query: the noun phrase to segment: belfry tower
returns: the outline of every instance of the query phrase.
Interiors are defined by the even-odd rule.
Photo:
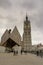
[[[31,41],[31,27],[29,19],[28,21],[28,16],[26,14],[26,20],[24,22],[24,27],[23,40],[23,51],[25,52],[29,52],[31,48],[31,44],[32,46]]]

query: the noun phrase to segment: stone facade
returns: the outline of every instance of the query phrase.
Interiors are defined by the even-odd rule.
[[[6,42],[10,35],[8,30],[6,28],[6,30],[2,36],[1,39],[1,45],[2,45]]]
[[[26,20],[24,22],[24,29],[23,40],[23,51],[26,51],[27,52],[31,50],[31,45],[32,47],[31,40],[31,28],[30,21],[29,21],[27,16],[26,15]]]
[[[6,30],[2,37],[1,37],[1,45],[6,47],[6,44],[7,46],[10,47],[8,46],[10,44],[10,45],[13,44],[13,45],[21,45],[21,37],[16,26],[15,27],[12,32],[9,32],[10,30]],[[7,45],[8,44],[8,45]]]
[[[11,35],[10,36],[11,39],[15,41],[18,45],[21,45],[21,36],[16,26],[15,27],[13,30]]]
[[[1,45],[6,47],[6,44],[7,44],[7,40],[10,41],[7,46],[10,44],[11,45],[13,44],[13,46],[15,46],[15,44],[17,44],[21,46],[23,51],[27,51],[27,52],[30,51],[32,44],[31,44],[31,25],[30,25],[30,21],[28,20],[28,16],[26,15],[26,20],[24,21],[24,32],[23,32],[23,40],[21,41],[21,37],[19,32],[16,26],[15,27],[11,33],[11,30],[6,30],[2,37],[1,37]],[[9,40],[10,37],[10,40]],[[10,42],[12,42],[10,43]],[[13,43],[14,43],[14,44]]]

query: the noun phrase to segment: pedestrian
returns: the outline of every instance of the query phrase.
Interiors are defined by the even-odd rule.
[[[42,59],[42,50],[40,50],[40,55]]]
[[[21,56],[22,54],[22,49],[21,51]]]
[[[39,52],[37,50],[36,54],[37,52],[37,56],[39,56]]]
[[[15,54],[15,49],[14,51],[14,56]]]

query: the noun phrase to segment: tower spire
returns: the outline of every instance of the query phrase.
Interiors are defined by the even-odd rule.
[[[26,12],[26,22],[28,19],[27,13]]]

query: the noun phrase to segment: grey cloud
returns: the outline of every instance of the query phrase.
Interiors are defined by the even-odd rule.
[[[0,15],[0,19],[7,19],[9,23],[10,22],[17,21],[17,18],[14,18],[10,16],[5,16],[5,17],[2,15]]]
[[[32,9],[36,8],[36,5],[38,8],[38,4],[41,3],[42,0],[41,1],[39,0],[10,0],[12,1],[8,0],[0,0],[0,6],[1,6],[5,8],[10,8],[8,7],[14,5],[16,8],[16,6],[22,8]]]
[[[10,16],[7,16],[6,19],[8,19],[8,22],[12,22],[17,21],[17,18],[14,18]]]
[[[42,31],[43,31],[43,13],[41,14],[39,14],[39,21],[36,22],[36,26]]]
[[[0,7],[5,8],[9,8],[11,5],[10,1],[8,0],[0,0]]]
[[[41,1],[39,0],[24,0],[18,3],[22,6],[22,8],[32,9],[30,10],[37,8],[39,4]]]
[[[5,19],[6,17],[7,16],[0,15],[0,19]]]
[[[39,14],[41,15],[33,16],[35,17],[31,18],[31,22],[33,27],[33,31],[36,27],[37,30],[40,30],[40,32],[43,32],[43,15]],[[33,20],[32,21],[32,19],[33,19]]]
[[[8,16],[7,15],[3,16],[4,14],[0,15],[0,19],[7,19],[5,21],[7,21],[7,23],[2,25],[2,23],[1,23],[1,29],[3,26],[4,28],[13,28],[16,25],[17,25],[21,33],[21,28],[22,28],[22,25],[19,24],[22,24],[23,22],[21,23],[22,20],[22,18],[20,19],[20,16],[23,17],[24,14],[25,14],[25,10],[27,10],[29,12],[30,11],[30,13],[33,11],[34,12],[34,10],[39,12],[38,13],[32,14],[32,16],[31,15],[29,17],[32,24],[32,27],[33,27],[33,31],[37,32],[37,29],[39,32],[42,32],[43,29],[43,0],[0,0],[0,7],[3,7],[3,8],[10,8],[11,7],[11,9],[8,9],[8,11],[5,14],[7,14],[8,13]],[[21,10],[24,12],[21,12],[21,15],[18,14],[18,11],[19,11],[19,14]],[[15,10],[17,6],[17,12],[15,13],[16,10]],[[11,13],[13,12],[15,15],[12,15]],[[33,37],[35,38],[34,33],[33,33]],[[21,21],[19,22],[19,20],[18,19],[20,19]],[[39,36],[36,34],[37,37]],[[13,9],[14,11],[12,11]],[[18,18],[16,16],[18,16]],[[16,22],[18,22],[17,24]],[[21,26],[21,28],[19,26]],[[18,7],[19,7],[19,10]],[[10,14],[11,14],[11,17]],[[13,1],[11,2],[11,1]],[[11,6],[12,6],[12,7]],[[17,15],[16,14],[17,14]],[[16,15],[16,16],[15,16]],[[2,20],[3,21],[3,20]],[[23,20],[24,21],[24,20]],[[5,26],[5,27],[4,26]],[[39,30],[40,30],[40,31]],[[35,40],[36,40],[36,39]]]
[[[33,0],[12,0],[11,3],[13,5],[15,6],[13,7],[18,7],[22,8],[31,9],[36,8],[36,3],[40,1],[38,0],[39,1]]]
[[[22,3],[22,7],[29,9],[31,9],[35,8],[34,3],[35,2],[31,1],[30,2],[27,0],[26,1]]]

